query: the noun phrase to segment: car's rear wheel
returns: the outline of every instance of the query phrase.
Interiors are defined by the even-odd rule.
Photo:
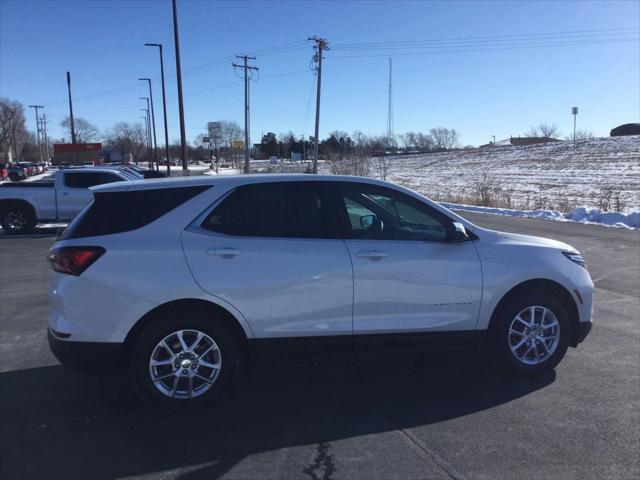
[[[531,292],[518,295],[507,301],[497,313],[491,332],[496,349],[502,361],[512,369],[519,372],[533,375],[545,373],[555,368],[565,355],[569,344],[570,326],[569,319],[566,309],[561,302],[550,293],[544,292]]]
[[[36,219],[34,213],[27,207],[19,205],[15,205],[5,207],[0,210],[0,224],[2,227],[4,232],[8,234],[17,234],[29,231],[35,227],[36,223]]]
[[[15,173],[13,172],[9,174],[9,179],[14,182],[20,180],[20,177]]]
[[[154,321],[149,322],[134,348],[132,363],[132,373],[137,391],[144,400],[161,410],[176,411],[187,409],[212,400],[221,392],[225,384],[237,370],[239,363],[239,352],[238,343],[234,336],[224,324],[205,311],[187,311],[162,315]]]

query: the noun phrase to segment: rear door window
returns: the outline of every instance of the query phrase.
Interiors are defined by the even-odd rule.
[[[339,229],[332,217],[331,200],[328,187],[321,182],[308,182],[285,182],[263,183],[242,186],[233,191],[204,221],[202,227],[209,230],[229,235],[246,236],[306,238],[337,238]]]

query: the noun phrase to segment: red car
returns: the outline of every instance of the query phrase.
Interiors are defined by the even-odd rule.
[[[0,164],[0,180],[4,180],[8,177],[8,173],[7,166],[6,164]]]

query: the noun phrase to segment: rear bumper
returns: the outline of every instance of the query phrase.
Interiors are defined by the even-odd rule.
[[[48,329],[48,340],[50,348],[55,357],[66,367],[79,372],[88,373],[111,373],[119,371],[123,368],[123,343],[95,342],[81,342],[65,340],[57,337]]]

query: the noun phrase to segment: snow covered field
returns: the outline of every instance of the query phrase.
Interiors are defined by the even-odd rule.
[[[600,208],[608,187],[613,193],[610,203],[613,210],[616,195],[627,212],[640,210],[640,136],[599,138],[581,142],[574,148],[571,142],[560,142],[551,144],[520,147],[507,146],[419,155],[394,157],[389,171],[388,180],[418,191],[435,200],[457,203],[478,203],[479,189],[483,183],[488,189],[494,206],[531,210],[546,209],[568,212],[578,207]]]

